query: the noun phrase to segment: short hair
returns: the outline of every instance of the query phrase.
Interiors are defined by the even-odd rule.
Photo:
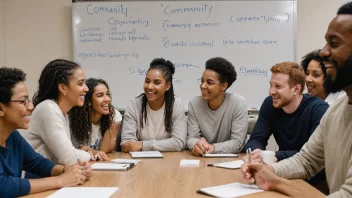
[[[327,75],[325,64],[323,63],[324,59],[324,58],[319,55],[319,54],[321,50],[319,49],[308,53],[304,56],[302,58],[301,65],[304,70],[305,74],[307,71],[309,63],[313,60],[318,62],[326,79]]]
[[[301,90],[301,94],[303,92],[305,83],[305,78],[306,76],[301,66],[300,67],[297,63],[291,62],[283,62],[275,65],[270,69],[272,73],[281,73],[289,75],[289,77],[288,84],[292,87],[298,84],[300,84],[302,88]]]
[[[24,82],[26,79],[26,75],[22,70],[15,68],[1,67],[0,70],[0,103],[2,103],[6,105],[8,105],[11,100],[12,94],[13,96],[13,92],[12,90],[18,82]]]
[[[337,15],[352,15],[352,2],[349,2],[341,6],[338,10]]]
[[[214,57],[216,58],[212,58],[206,61],[205,66],[206,64],[206,69],[212,70],[218,73],[221,84],[222,83],[228,82],[228,87],[226,88],[229,88],[237,78],[237,74],[234,67],[231,62],[230,62],[224,58],[220,57]]]

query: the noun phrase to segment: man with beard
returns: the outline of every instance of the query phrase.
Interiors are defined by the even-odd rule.
[[[256,164],[244,164],[241,168],[243,178],[246,183],[254,183],[264,190],[273,190],[281,192],[293,197],[310,197],[309,192],[292,183],[289,179],[299,178],[304,179],[309,178],[313,176],[325,167],[329,189],[331,194],[327,197],[352,197],[352,38],[352,1],[339,8],[337,15],[330,23],[325,37],[327,44],[319,54],[325,59],[324,62],[327,68],[327,72],[332,81],[332,86],[337,90],[344,90],[347,94],[332,105],[322,119],[320,124],[309,140],[303,147],[299,153],[292,157],[275,164],[270,165]]]
[[[304,88],[305,80],[305,74],[303,70],[298,64],[291,62],[284,62],[276,65],[271,68],[272,75],[270,82],[269,96],[263,101],[257,121],[252,133],[244,149],[250,148],[253,150],[252,155],[253,162],[262,162],[261,150],[265,150],[267,145],[268,140],[273,133],[273,135],[279,147],[279,151],[275,152],[276,162],[292,156],[297,153],[308,140],[311,135],[319,124],[322,117],[328,108],[328,104],[317,97],[311,97],[302,93]],[[244,161],[248,160],[245,156]]]

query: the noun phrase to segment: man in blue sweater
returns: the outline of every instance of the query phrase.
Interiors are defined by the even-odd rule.
[[[298,64],[291,62],[283,62],[272,67],[271,70],[272,74],[270,82],[270,88],[269,92],[270,96],[265,99],[261,107],[258,119],[255,125],[252,133],[244,149],[252,148],[252,158],[253,162],[261,162],[262,158],[260,150],[265,150],[270,136],[273,135],[280,149],[276,153],[276,162],[290,157],[297,153],[308,140],[311,135],[319,124],[322,117],[328,108],[328,104],[322,100],[316,97],[311,97],[302,94],[305,82],[305,75],[303,70]]]
[[[0,70],[0,155],[0,197],[16,197],[38,192],[69,186],[75,186],[84,183],[85,180],[90,177],[92,170],[89,163],[82,165],[76,165],[69,167],[54,164],[37,153],[32,148],[19,133],[16,129],[27,129],[29,125],[30,116],[33,109],[33,105],[29,98],[27,88],[24,83],[25,75],[21,70],[1,67]],[[39,179],[25,179],[21,178],[22,170],[29,171],[45,178]]]

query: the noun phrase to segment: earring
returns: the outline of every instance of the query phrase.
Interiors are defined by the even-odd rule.
[[[64,92],[64,96],[66,96],[66,92]]]
[[[0,116],[4,116],[4,112],[0,112]]]
[[[170,89],[168,88],[165,90],[168,91]]]

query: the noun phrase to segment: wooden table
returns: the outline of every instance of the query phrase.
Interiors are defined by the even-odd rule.
[[[156,159],[145,159],[130,170],[126,171],[94,171],[91,179],[82,185],[88,187],[117,187],[120,189],[111,197],[134,197],[132,198],[142,197],[210,197],[195,192],[199,189],[208,187],[227,184],[237,182],[242,182],[240,170],[232,170],[207,166],[207,164],[213,163],[230,161],[243,158],[244,154],[239,154],[240,158],[209,158],[197,157],[193,155],[187,150],[182,152],[163,152],[164,158]],[[280,193],[269,191],[250,195],[244,197],[248,198],[267,197],[275,198],[288,197]],[[201,161],[199,167],[180,167],[180,159],[197,159]],[[117,152],[108,155],[110,159],[122,158],[125,159],[131,159],[130,154]],[[308,191],[319,192],[302,180],[293,181]],[[28,197],[45,197],[56,191],[54,190],[27,196]]]

